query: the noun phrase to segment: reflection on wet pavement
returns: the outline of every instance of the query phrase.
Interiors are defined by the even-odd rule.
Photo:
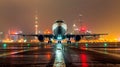
[[[30,43],[22,44],[18,43],[20,44],[0,44],[0,66],[3,67],[16,67],[20,66],[25,67],[36,67],[34,66],[41,67],[61,67],[68,67],[69,64],[69,67],[120,67],[120,58],[117,57],[120,57],[120,49],[118,48],[109,48],[105,47],[99,48],[95,47],[93,48],[89,48],[89,44],[85,44],[86,48],[84,47],[80,47],[78,46],[82,44],[76,44],[74,48],[74,44],[71,48],[70,46],[63,47],[64,44],[60,44],[48,45],[49,44],[42,45],[44,44]]]
[[[62,51],[63,51],[62,46],[62,44],[56,44],[56,48],[55,57],[55,61],[53,67],[66,67],[65,64]]]

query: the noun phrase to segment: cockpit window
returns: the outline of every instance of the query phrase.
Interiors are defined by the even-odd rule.
[[[64,21],[62,20],[57,20],[56,23],[64,23]]]

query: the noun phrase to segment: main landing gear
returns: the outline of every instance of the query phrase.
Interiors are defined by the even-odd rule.
[[[71,43],[70,39],[68,42],[67,40],[67,44],[71,44]]]
[[[48,44],[52,44],[52,40],[51,42],[49,39]]]

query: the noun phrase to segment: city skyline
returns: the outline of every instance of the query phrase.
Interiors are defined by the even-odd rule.
[[[47,29],[51,29],[51,27],[55,20],[59,19],[63,19],[68,25],[69,30],[67,31],[71,31],[72,27],[72,23],[73,25],[74,23],[79,26],[80,26],[81,23],[79,23],[79,15],[81,14],[83,15],[81,19],[82,19],[82,23],[88,27],[93,33],[108,33],[110,37],[111,35],[114,37],[120,37],[120,30],[119,32],[120,26],[119,28],[120,22],[119,16],[120,18],[120,11],[119,7],[120,5],[120,1],[118,0],[112,1],[114,0],[76,0],[72,1],[72,0],[67,1],[61,0],[51,0],[53,1],[47,0],[46,1],[40,0],[41,1],[35,0],[28,1],[26,0],[17,1],[15,0],[7,1],[1,0],[0,3],[0,31],[7,32],[9,29],[14,28],[18,28],[16,29],[22,30],[26,33],[33,33],[34,31],[34,12],[36,7],[38,8],[39,26],[39,30],[43,31],[43,30]]]

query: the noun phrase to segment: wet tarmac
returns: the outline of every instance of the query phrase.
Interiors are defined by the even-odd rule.
[[[11,46],[6,47],[8,46],[4,47],[1,47],[0,52],[0,61],[1,59],[0,64],[0,66],[7,67],[9,66],[10,67],[23,66],[21,67],[25,66],[23,67],[28,67],[32,66],[31,67],[35,66],[42,67],[46,67],[51,60],[52,60],[52,56],[54,52],[53,51],[51,46],[49,45],[44,47],[39,45],[31,46],[34,44],[28,44],[30,45],[26,44],[14,44],[16,45],[12,44],[6,44]],[[21,45],[23,46],[20,46]]]
[[[0,67],[54,67],[56,62],[62,61],[61,62],[61,63],[66,64],[62,66],[66,67],[64,66],[68,67],[120,67],[120,48],[111,48],[107,47],[97,48],[94,47],[93,49],[92,47],[90,48],[82,47],[82,48],[74,46],[68,46],[70,45],[65,46],[65,44],[60,44],[62,45],[60,49],[56,47],[56,44],[47,44],[31,43],[11,43],[5,44],[7,43],[1,43],[0,46]],[[56,54],[57,50],[58,51],[60,55]],[[56,67],[61,67],[59,66],[60,65],[56,66]],[[57,58],[58,60],[55,59]],[[79,43],[78,45],[80,45]]]

